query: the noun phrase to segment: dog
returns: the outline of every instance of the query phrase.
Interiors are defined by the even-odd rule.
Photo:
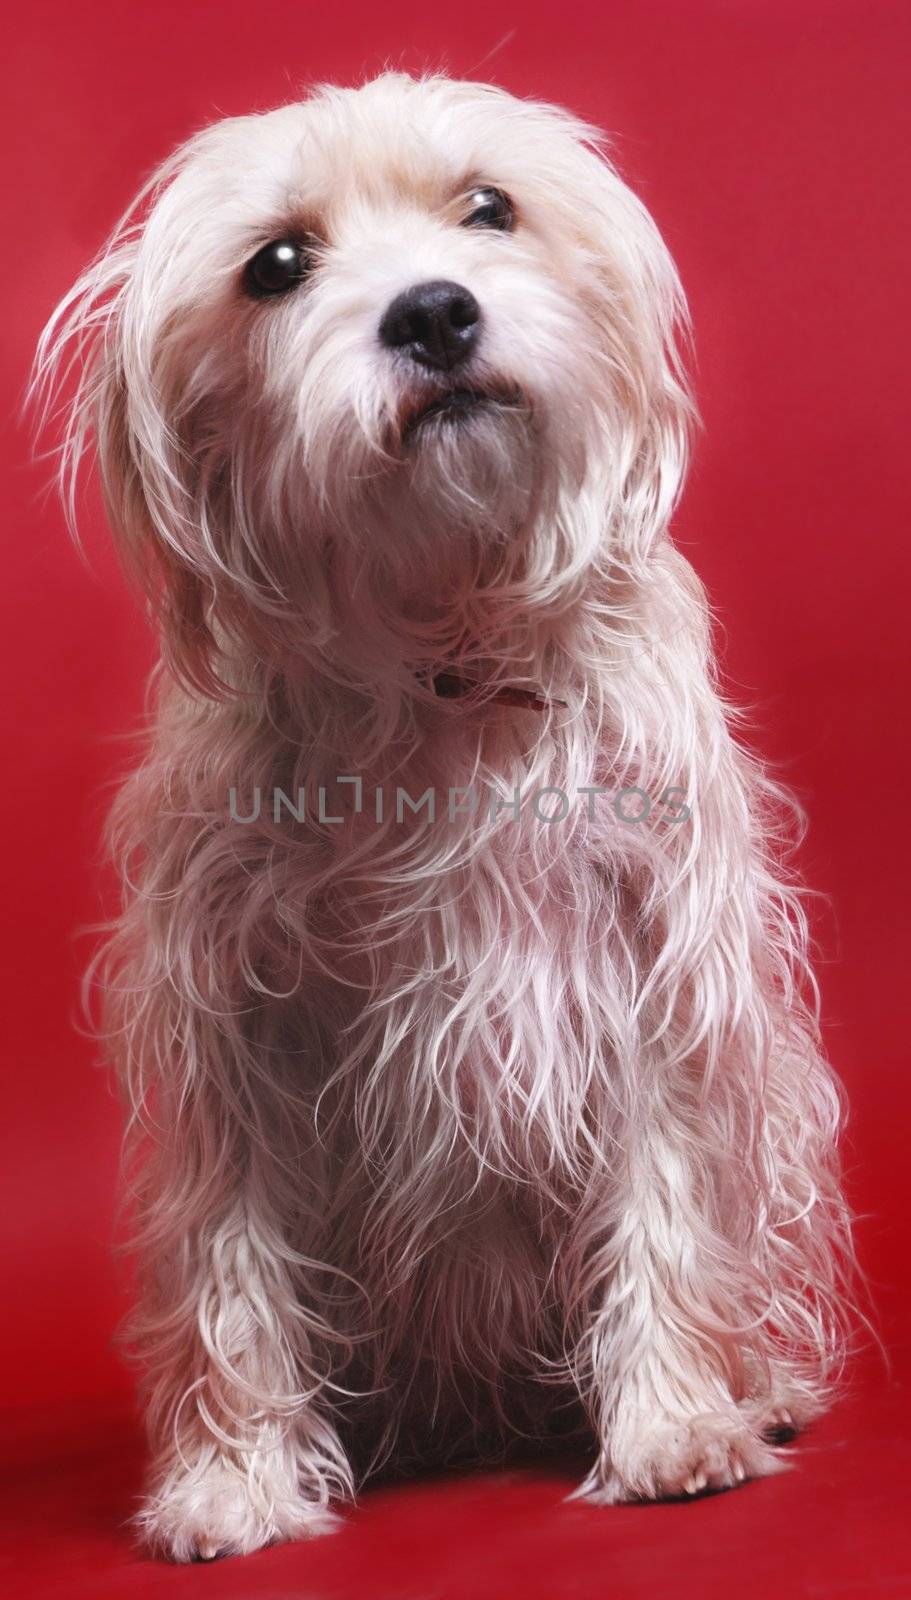
[[[327,1531],[363,1476],[385,1464],[486,1455],[516,1439],[585,1436],[592,1464],[577,1493],[594,1504],[698,1495],[783,1469],[782,1444],[825,1406],[845,1359],[851,1243],[836,1146],[844,1106],[821,1050],[802,899],[788,862],[789,798],[745,746],[717,686],[706,596],[668,531],[686,469],[694,411],[686,376],[687,313],[677,273],[653,221],[607,160],[598,134],[563,111],[480,84],[390,73],[355,89],[322,87],[301,102],[207,126],[164,164],[47,326],[34,379],[45,408],[66,410],[60,465],[67,496],[92,449],[124,563],[145,594],[162,644],[148,749],[114,805],[110,837],[124,877],[123,907],[92,972],[105,994],[103,1027],[128,1100],[128,1173],[139,1266],[132,1339],[142,1360],[153,1469],[139,1522],[152,1545],[175,1560],[204,1559]]]

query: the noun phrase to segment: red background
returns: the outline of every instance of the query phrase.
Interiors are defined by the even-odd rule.
[[[652,209],[680,266],[695,318],[698,396],[705,424],[676,533],[714,596],[729,690],[754,709],[755,741],[803,798],[812,820],[803,871],[824,897],[814,912],[829,1046],[853,1103],[846,1161],[880,1328],[897,1356],[891,1378],[875,1360],[857,1364],[853,1395],[801,1450],[799,1474],[697,1506],[602,1514],[561,1506],[558,1476],[477,1478],[373,1494],[344,1534],[313,1551],[279,1550],[203,1574],[138,1565],[119,1526],[138,1485],[133,1424],[109,1421],[130,1385],[110,1348],[123,1291],[111,1254],[119,1115],[90,1045],[73,1031],[87,942],[77,930],[98,918],[106,891],[97,842],[107,787],[125,765],[121,735],[137,722],[151,643],[116,570],[93,502],[85,515],[86,569],[68,542],[45,464],[30,462],[27,430],[14,422],[2,434],[4,719],[5,1009],[3,1281],[9,1304],[0,1331],[20,1494],[16,1520],[28,1531],[26,1592],[144,1593],[203,1581],[225,1593],[297,1592],[305,1571],[325,1594],[367,1593],[397,1595],[652,1593],[690,1577],[703,1596],[756,1585],[756,1593],[858,1593],[899,1582],[893,1517],[906,1259],[908,910],[907,584],[911,240],[906,189],[911,12],[905,0],[652,0],[588,0],[567,8],[503,0],[367,5],[185,0],[145,6],[57,0],[21,7],[4,40],[9,81],[0,98],[6,183],[2,361],[14,408],[41,325],[152,166],[202,121],[280,102],[314,79],[355,80],[390,64],[492,78],[515,92],[560,101],[613,132],[619,166]]]

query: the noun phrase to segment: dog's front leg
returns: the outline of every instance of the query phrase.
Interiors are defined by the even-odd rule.
[[[731,1487],[745,1479],[782,1470],[783,1461],[761,1436],[755,1412],[744,1400],[744,1363],[757,1332],[736,1296],[738,1263],[731,1245],[713,1229],[708,1206],[688,1165],[686,1132],[676,1128],[667,1104],[654,1106],[650,1125],[630,1136],[609,1205],[610,1222],[602,1214],[583,1220],[576,1256],[585,1263],[583,1297],[594,1308],[577,1349],[577,1377],[601,1446],[595,1465],[577,1493],[584,1498],[604,1503],[672,1497]]]
[[[255,1154],[245,1151],[246,1171],[231,1170],[239,1152],[200,1162],[192,1132],[181,1129],[147,1169],[144,1232],[147,1283],[133,1329],[149,1365],[148,1420],[155,1450],[151,1488],[138,1521],[151,1544],[178,1560],[209,1559],[219,1555],[249,1552],[268,1543],[308,1536],[331,1528],[330,1498],[351,1493],[350,1471],[325,1402],[326,1332],[309,1301],[299,1259],[284,1240],[270,1197],[269,1173],[256,1171]]]

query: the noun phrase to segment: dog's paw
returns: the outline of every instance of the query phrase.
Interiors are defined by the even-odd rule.
[[[178,1562],[208,1561],[231,1555],[247,1554],[270,1544],[311,1537],[333,1531],[339,1520],[324,1507],[288,1496],[286,1491],[272,1492],[267,1481],[252,1484],[246,1475],[230,1462],[217,1457],[195,1470],[175,1471],[150,1495],[137,1520],[144,1538],[154,1549]]]
[[[787,1465],[733,1406],[730,1411],[706,1413],[684,1421],[671,1421],[632,1432],[626,1426],[624,1444],[614,1443],[577,1492],[578,1497],[601,1504],[684,1498],[734,1488],[748,1480],[784,1471]]]

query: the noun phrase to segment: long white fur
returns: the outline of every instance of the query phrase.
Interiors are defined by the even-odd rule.
[[[736,739],[716,684],[706,598],[667,530],[684,474],[692,410],[676,345],[686,314],[675,269],[652,221],[603,156],[594,133],[562,112],[477,84],[387,75],[358,90],[321,89],[302,103],[208,127],[168,161],[50,321],[38,355],[36,389],[70,398],[61,474],[71,505],[79,464],[93,435],[112,526],[160,621],[163,653],[149,753],[118,799],[111,829],[126,888],[122,913],[101,956],[109,1038],[129,1101],[141,1290],[132,1332],[145,1365],[154,1468],[142,1522],[151,1540],[180,1560],[320,1531],[355,1483],[347,1434],[370,1436],[374,1462],[412,1441],[530,1427],[569,1388],[585,1406],[597,1448],[582,1494],[608,1501],[726,1486],[782,1465],[767,1430],[818,1411],[840,1366],[850,1242],[835,1153],[840,1097],[819,1048],[803,911],[783,862],[786,798]],[[484,329],[470,379],[522,400],[403,445],[402,409],[437,392],[441,381],[380,347],[376,328],[387,303],[410,283],[440,277],[465,283],[481,303]],[[683,790],[692,818],[623,825],[609,804],[575,805],[559,824],[478,810],[376,819],[372,793],[474,786],[509,801],[516,788]],[[239,288],[243,265],[261,244],[302,230],[320,239],[313,277],[280,302],[252,302]],[[345,819],[231,821],[228,797],[306,788]],[[458,227],[466,190],[484,181],[513,197],[519,225],[508,235]],[[474,697],[440,700],[431,684],[441,669],[481,684]],[[543,712],[495,699],[498,684],[531,687],[548,699]],[[335,779],[362,777],[363,810]]]

